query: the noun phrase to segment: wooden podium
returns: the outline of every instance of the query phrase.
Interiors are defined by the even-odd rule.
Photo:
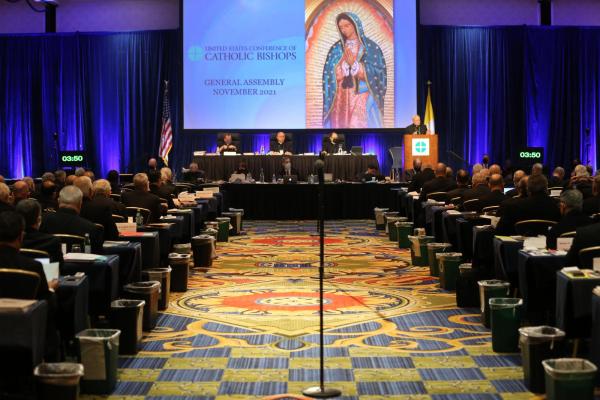
[[[420,158],[423,165],[430,164],[433,168],[438,162],[438,135],[430,135],[408,134],[404,136],[404,169],[405,171],[412,168],[413,164],[413,159]]]

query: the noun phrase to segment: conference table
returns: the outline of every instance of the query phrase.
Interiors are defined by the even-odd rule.
[[[235,183],[221,185],[221,191],[225,194],[230,206],[239,209],[244,209],[244,219],[273,219],[277,220],[314,219],[318,217],[318,185],[305,183],[291,184],[256,183],[252,184]],[[393,207],[396,194],[392,189],[399,185],[390,183],[330,183],[324,185],[325,209],[326,219],[367,219],[373,217],[373,211],[375,207]]]
[[[237,169],[240,162],[245,162],[248,170],[257,181],[262,167],[265,180],[270,180],[273,174],[278,174],[282,168],[282,155],[236,155],[232,156],[210,155],[202,156],[194,156],[193,160],[205,174],[207,180],[217,181],[222,180],[227,181],[232,173]],[[350,180],[355,180],[359,174],[366,172],[368,164],[374,164],[379,166],[376,155],[345,155],[330,155],[325,157],[324,172],[333,174],[333,179]],[[290,155],[292,166],[299,172],[298,180],[307,180],[308,176],[314,173],[314,164],[319,155]]]
[[[561,271],[557,272],[556,297],[556,326],[565,332],[568,338],[585,338],[590,337],[592,325],[592,305],[593,291],[595,287],[600,285],[600,276],[591,271],[586,270],[583,277],[576,277],[571,274]]]

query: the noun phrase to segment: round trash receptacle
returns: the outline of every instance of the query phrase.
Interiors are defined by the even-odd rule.
[[[207,268],[212,266],[212,253],[214,237],[209,235],[199,235],[192,238],[192,245],[194,265],[195,268]]]
[[[411,248],[411,243],[408,237],[412,234],[414,225],[413,222],[406,221],[404,222],[398,222],[395,224],[397,228],[397,232],[398,246],[401,249]]]
[[[433,241],[435,237],[429,236],[407,236],[411,244],[411,261],[414,266],[427,266],[428,264],[427,244]]]
[[[534,327],[524,327],[519,329],[520,338],[519,343],[521,350],[521,354],[524,377],[524,383],[528,390],[535,393],[545,393],[545,374],[542,362],[544,360],[560,357],[565,354],[565,332],[557,328],[548,326],[536,326]]]
[[[171,277],[172,267],[167,267],[165,268],[155,268],[149,269],[142,271],[142,276],[145,281],[159,281],[161,284],[161,288],[158,305],[158,309],[162,311],[166,310],[168,307],[170,295]]]
[[[36,398],[39,400],[77,400],[79,395],[79,388],[80,380],[84,373],[84,368],[82,364],[74,363],[42,363],[34,368],[34,374],[36,381]]]
[[[243,230],[243,218],[245,213],[244,210],[245,209],[229,208],[229,212],[232,212],[240,215],[239,227],[239,231],[242,232]]]
[[[549,359],[542,362],[545,371],[546,395],[546,400],[594,400],[594,381],[597,368],[594,364],[585,359],[577,358],[562,358],[560,359]]]
[[[217,220],[218,226],[217,241],[222,242],[227,242],[229,238],[229,229],[230,223],[231,221],[229,217],[219,217],[215,219]]]
[[[383,230],[385,229],[385,225],[384,214],[385,212],[389,211],[389,208],[380,208],[376,207],[374,210],[376,229],[379,230]]]
[[[186,292],[188,287],[189,274],[190,260],[190,255],[188,254],[186,255],[174,253],[169,253],[169,265],[172,269],[171,276],[171,281],[170,290],[174,292]]]
[[[241,212],[223,212],[221,216],[230,218],[232,228],[229,232],[233,235],[239,235],[241,232],[241,224],[242,216]]]
[[[387,234],[388,232],[388,218],[392,218],[397,217],[399,216],[399,212],[393,211],[387,211],[383,213],[384,223],[384,229]]]
[[[191,252],[191,243],[182,243],[178,244],[174,244],[173,247],[173,252],[181,254],[190,254]]]
[[[451,247],[451,243],[427,243],[427,249],[429,266],[430,276],[439,277],[439,267],[437,261],[436,254],[439,253],[448,252]]]
[[[78,360],[83,366],[84,370],[84,374],[80,384],[82,393],[91,394],[110,394],[115,389],[117,380],[117,367],[119,348],[119,341],[120,331],[112,329],[88,329],[77,333],[76,338],[78,353]]]
[[[111,306],[109,319],[111,328],[119,330],[121,333],[119,340],[119,354],[126,355],[134,355],[138,353],[141,342],[143,329],[143,312],[145,304],[145,300],[125,299],[119,299],[112,301]]]
[[[161,283],[157,281],[148,281],[146,282],[137,282],[129,284],[124,287],[124,293],[126,298],[133,299],[144,300],[145,302],[143,314],[143,330],[148,331],[152,330],[156,326],[156,322],[158,317],[158,301]]]
[[[389,240],[393,242],[397,242],[398,240],[398,230],[396,226],[397,221],[398,222],[406,222],[408,218],[404,217],[399,217],[397,216],[393,217],[391,216],[386,218],[388,236]]]
[[[450,291],[455,291],[456,287],[456,283],[459,275],[459,267],[462,262],[462,253],[452,252],[448,252],[446,253],[436,253],[436,256],[439,269],[439,278],[440,288]]]
[[[509,297],[510,285],[511,283],[499,280],[483,280],[478,282],[480,298],[481,317],[483,325],[487,328],[491,328],[490,327],[489,299],[497,297]]]
[[[521,298],[491,298],[489,306],[491,315],[490,317],[492,336],[492,348],[494,352],[503,353],[517,352],[519,341],[519,330],[521,323],[521,313],[523,302]]]

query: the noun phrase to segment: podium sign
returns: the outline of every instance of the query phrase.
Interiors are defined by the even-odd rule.
[[[420,158],[423,164],[430,164],[433,166],[438,163],[438,135],[421,135],[416,134],[412,135],[404,135],[404,170],[411,169],[414,158]]]

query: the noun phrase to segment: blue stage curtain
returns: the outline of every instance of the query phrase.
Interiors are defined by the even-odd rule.
[[[420,49],[422,62],[419,87],[419,109],[424,110],[427,79],[432,81],[433,104],[436,118],[436,129],[440,135],[440,159],[449,159],[454,166],[464,165],[446,152],[452,151],[463,157],[471,164],[478,162],[486,152],[495,162],[502,162],[507,158],[514,158],[517,150],[525,146],[542,146],[546,148],[545,162],[551,166],[568,165],[575,156],[597,167],[597,136],[600,131],[600,29],[573,27],[422,27]],[[589,140],[585,132],[586,127],[590,129]],[[588,144],[590,149],[588,158],[586,151]]]

